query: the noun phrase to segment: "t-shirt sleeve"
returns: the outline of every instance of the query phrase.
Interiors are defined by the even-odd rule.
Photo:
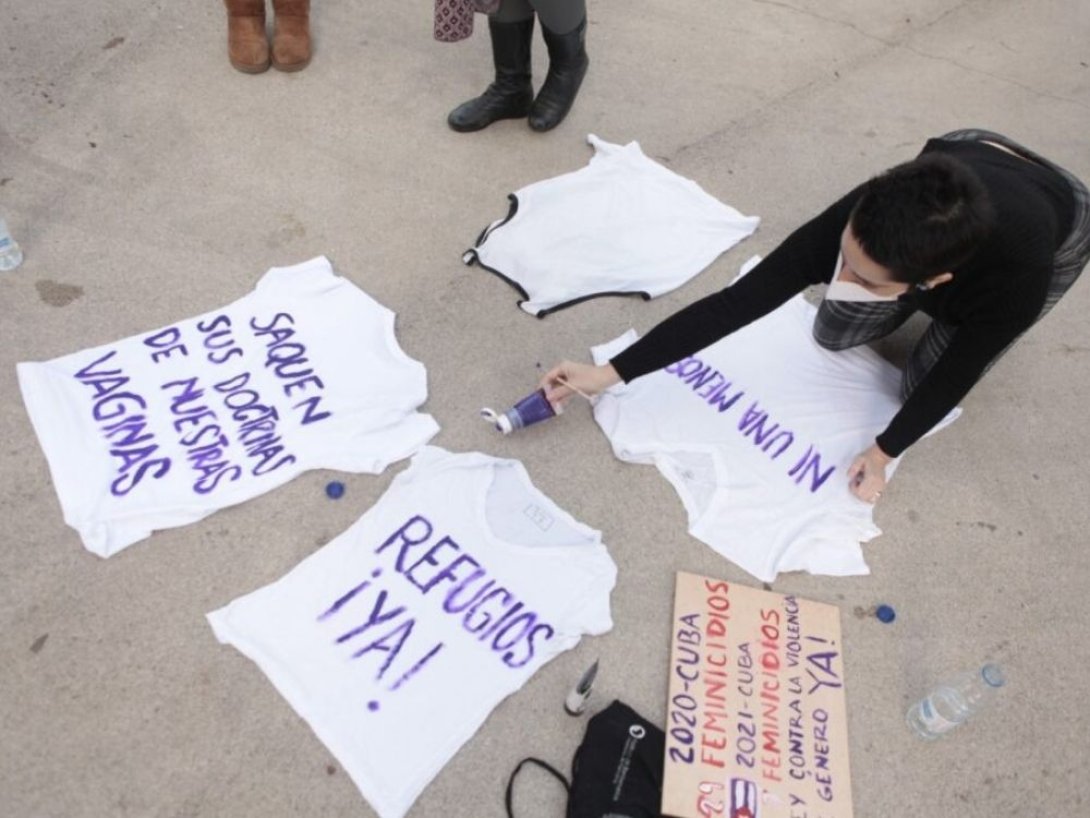
[[[609,558],[605,557],[583,592],[579,594],[574,603],[565,616],[563,626],[571,637],[578,639],[582,635],[601,635],[610,631],[613,626],[610,597],[616,581],[616,567]]]
[[[661,322],[641,339],[613,358],[611,363],[625,382],[657,370],[709,346],[724,337],[772,311],[811,284],[823,283],[831,278],[839,248],[840,238],[853,206],[863,192],[860,185],[819,215],[796,230],[749,273],[722,290],[697,301]]]
[[[290,266],[270,268],[257,283],[255,291],[267,297],[298,296],[304,294],[319,294],[345,283],[335,272],[329,260],[324,256],[319,256],[309,260]]]

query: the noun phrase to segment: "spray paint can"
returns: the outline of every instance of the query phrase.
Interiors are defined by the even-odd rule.
[[[547,399],[544,390],[539,389],[517,402],[514,406],[502,413],[498,413],[492,409],[486,408],[480,410],[480,415],[485,421],[490,423],[499,431],[506,435],[516,430],[550,419],[556,415],[557,411]]]
[[[585,710],[587,701],[590,697],[599,666],[597,659],[592,666],[585,672],[568,695],[564,704],[565,711],[570,715],[577,716]]]

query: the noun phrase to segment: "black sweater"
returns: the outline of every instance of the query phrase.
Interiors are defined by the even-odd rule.
[[[1074,201],[1070,185],[1055,171],[982,143],[931,139],[922,152],[943,152],[972,167],[986,188],[997,217],[994,229],[972,258],[954,270],[953,280],[924,292],[911,291],[900,298],[936,320],[957,327],[950,344],[876,441],[887,455],[896,457],[939,422],[965,395],[999,354],[1035,321],[1042,309],[1052,274],[1054,253],[1066,238],[1074,218]],[[689,356],[768,313],[810,285],[829,282],[836,263],[841,235],[863,187],[858,187],[790,235],[754,269],[731,286],[694,303],[671,316],[610,361],[625,382]]]

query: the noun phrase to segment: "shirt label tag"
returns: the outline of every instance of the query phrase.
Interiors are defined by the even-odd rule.
[[[529,503],[523,510],[524,515],[529,519],[543,532],[547,532],[555,523],[555,518],[548,510],[535,503]]]

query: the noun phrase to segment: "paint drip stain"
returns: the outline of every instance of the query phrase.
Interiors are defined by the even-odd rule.
[[[278,249],[306,236],[306,229],[302,222],[290,213],[279,213],[278,217],[279,225],[266,239],[266,245],[273,249]]]
[[[37,292],[41,301],[52,306],[61,307],[66,306],[82,296],[84,292],[83,288],[75,285],[64,284],[50,280],[39,280],[35,285]]]
[[[993,533],[998,529],[998,525],[984,521],[977,521],[973,522],[965,521],[957,521],[956,524],[959,528],[964,525],[985,529]]]

